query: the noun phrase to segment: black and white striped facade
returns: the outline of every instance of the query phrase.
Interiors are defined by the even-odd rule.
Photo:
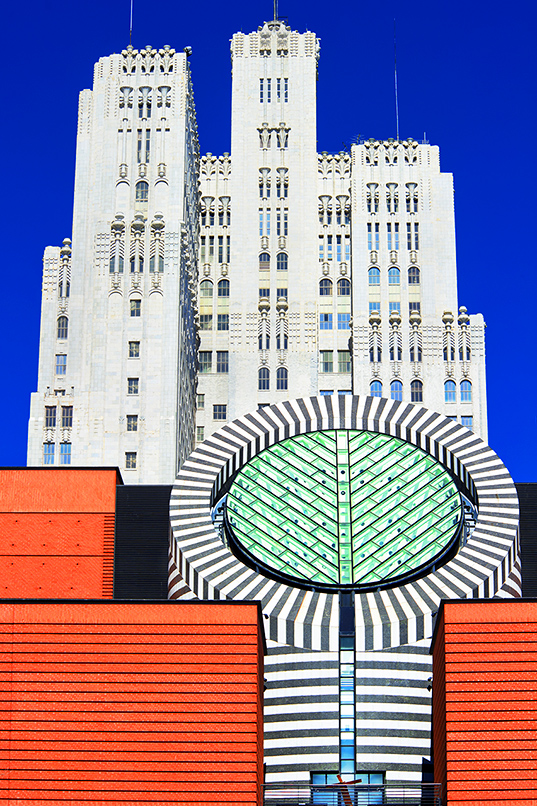
[[[256,454],[279,441],[305,432],[342,428],[373,431],[392,435],[418,446],[449,468],[478,504],[476,527],[456,555],[444,565],[415,581],[391,589],[356,595],[356,696],[357,770],[386,772],[386,781],[421,780],[422,759],[430,756],[430,695],[427,688],[431,672],[429,646],[434,617],[442,598],[519,597],[520,579],[517,494],[509,473],[494,451],[472,432],[448,418],[417,405],[363,396],[338,395],[297,399],[267,407],[238,418],[213,434],[191,454],[178,476],[171,494],[170,512],[172,531],[169,583],[169,598],[234,599],[260,599],[265,614],[269,652],[266,662],[265,724],[267,780],[309,781],[310,771],[337,771],[339,750],[338,671],[339,609],[338,595],[297,588],[268,578],[247,567],[229,551],[212,523],[211,509],[234,474]]]

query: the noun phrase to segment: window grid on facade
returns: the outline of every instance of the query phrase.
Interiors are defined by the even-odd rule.
[[[207,373],[211,372],[212,368],[212,351],[199,351],[199,370],[200,374]]]
[[[350,328],[350,313],[337,313],[338,321],[338,330],[345,330]]]
[[[377,267],[373,267],[368,270],[368,279],[369,285],[380,285],[380,271]]]
[[[213,420],[227,420],[227,404],[213,404]]]
[[[463,380],[460,385],[460,392],[461,402],[472,402],[472,386],[471,382],[467,380]]]
[[[55,443],[43,443],[43,465],[54,465],[55,449]]]
[[[351,373],[351,358],[349,350],[338,350],[338,373]]]
[[[213,298],[213,283],[209,280],[203,280],[200,285],[200,298]]]
[[[130,317],[141,317],[141,299],[135,299],[130,301]]]
[[[64,340],[68,338],[68,318],[65,316],[60,316],[57,321],[57,339]]]
[[[218,282],[217,293],[219,298],[229,298],[230,292],[230,285],[229,280],[223,279]]]
[[[323,373],[333,373],[333,350],[325,350],[320,352],[320,371]]]
[[[138,431],[138,415],[127,415],[127,431],[132,432]]]
[[[125,452],[125,469],[137,469],[137,452]]]
[[[322,278],[319,284],[319,294],[322,296],[332,296],[333,285],[331,280],[327,278]]]
[[[140,341],[129,341],[129,358],[138,358],[140,355]]]
[[[197,426],[196,429],[196,442],[203,442],[204,440],[204,430],[205,432],[204,426]]]
[[[454,381],[449,380],[444,383],[444,398],[446,403],[456,403],[456,385]]]
[[[57,411],[56,406],[45,406],[45,428],[52,428],[56,427],[56,413]]]
[[[409,285],[413,285],[420,284],[420,269],[416,266],[411,266],[408,270],[408,281]]]
[[[418,380],[411,381],[411,402],[423,402],[423,386],[422,382]]]
[[[320,313],[320,330],[332,330],[333,315],[330,313]]]
[[[218,373],[224,374],[229,372],[229,351],[217,351],[216,370],[217,374]]]
[[[462,416],[461,419],[461,424],[466,427],[472,429],[473,427],[473,417],[471,416]]]
[[[269,390],[270,386],[270,373],[268,367],[263,367],[258,370],[258,391],[265,391]]]
[[[229,331],[229,314],[217,314],[217,331]]]
[[[338,280],[337,287],[337,292],[338,296],[350,296],[351,292],[351,285],[350,281],[346,278],[342,278]]]
[[[374,397],[382,397],[382,383],[379,381],[372,381],[370,385],[370,395]]]
[[[202,314],[199,316],[200,322],[200,330],[207,331],[212,329],[212,318],[213,320],[212,314]]]
[[[135,395],[139,394],[139,378],[129,377],[127,385],[127,393],[130,395]]]
[[[57,354],[55,364],[55,375],[65,375],[66,373],[67,359],[67,355],[63,354]]]
[[[205,407],[205,394],[200,393],[196,393],[196,409],[199,410],[203,410]]]
[[[277,390],[288,390],[288,370],[282,366],[277,369]]]
[[[60,443],[60,465],[71,465],[71,443],[65,442]]]
[[[389,285],[400,285],[400,272],[399,268],[392,266],[388,271],[388,281]]]
[[[73,406],[62,406],[61,413],[61,428],[72,428],[73,422]]]
[[[403,397],[403,387],[401,381],[396,380],[391,382],[390,387],[390,395],[392,400],[402,401]]]

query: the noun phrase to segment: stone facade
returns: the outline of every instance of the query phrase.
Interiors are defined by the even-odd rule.
[[[95,67],[93,90],[85,90],[80,95],[72,246],[67,238],[62,248],[50,247],[45,250],[38,391],[32,395],[28,457],[29,464],[119,465],[129,483],[161,483],[172,480],[192,446],[194,427],[195,353],[194,301],[197,281],[199,155],[195,114],[187,55],[166,47],[158,51],[148,46],[139,52],[131,48],[100,60]]]

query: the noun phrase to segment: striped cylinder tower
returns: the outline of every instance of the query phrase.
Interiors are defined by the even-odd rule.
[[[416,405],[365,396],[336,395],[297,399],[257,410],[222,427],[196,449],[182,467],[172,491],[170,510],[172,530],[169,579],[169,598],[232,599],[258,599],[262,605],[268,642],[265,702],[265,754],[268,781],[310,782],[310,775],[346,771],[342,729],[351,722],[353,773],[384,775],[385,782],[421,781],[424,759],[430,759],[431,667],[429,648],[434,619],[441,599],[511,597],[521,595],[518,529],[518,498],[510,475],[494,451],[475,434],[445,416]],[[408,582],[354,593],[347,602],[341,594],[268,575],[235,557],[213,516],[215,507],[240,469],[261,452],[279,442],[301,434],[337,429],[388,434],[419,448],[447,468],[477,509],[477,520],[447,560]],[[343,636],[342,609],[352,602],[352,640]],[[342,695],[348,678],[350,694]]]

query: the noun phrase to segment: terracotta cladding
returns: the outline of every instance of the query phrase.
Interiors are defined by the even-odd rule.
[[[230,803],[257,806],[261,803],[262,746],[263,639],[258,604],[140,603],[73,602],[0,604],[0,804],[27,806],[55,806],[84,803],[153,805],[172,802],[177,806]]]
[[[0,469],[0,533],[2,540],[0,551],[0,595],[4,598],[24,597],[55,598],[113,598],[113,582],[116,485],[121,482],[116,469],[40,468]]]
[[[534,806],[537,787],[537,754],[535,742],[537,717],[537,602],[504,600],[444,602],[433,641],[433,729],[435,780],[442,782],[445,802],[450,806],[461,806],[471,801],[474,806]]]

